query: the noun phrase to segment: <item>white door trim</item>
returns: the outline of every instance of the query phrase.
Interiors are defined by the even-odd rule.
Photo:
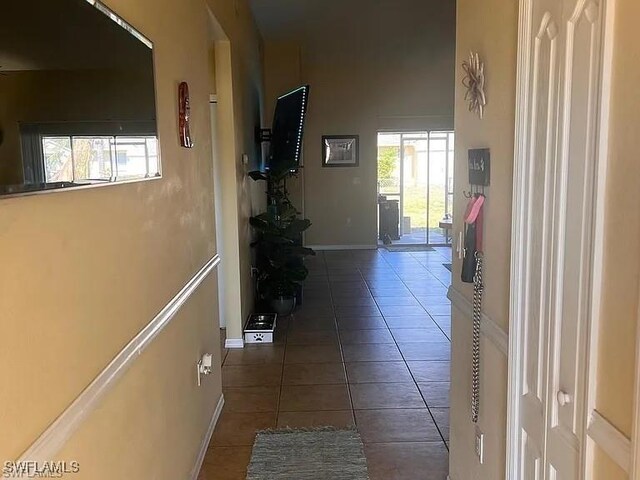
[[[606,202],[608,172],[610,107],[612,87],[613,52],[614,46],[616,0],[603,0],[604,4],[603,12],[605,16],[603,20],[604,30],[602,46],[600,109],[598,131],[598,159],[596,183],[596,192],[593,245],[594,258],[592,264],[592,292],[602,292],[603,278]],[[588,335],[587,365],[588,377],[587,381],[586,408],[587,415],[584,419],[585,431],[589,432],[592,428],[591,423],[595,417],[597,421],[601,416],[593,417],[596,410],[599,340],[599,331],[601,312],[601,296],[595,293],[591,298],[591,318]],[[594,446],[598,444],[598,439],[590,436],[586,443],[583,469],[586,480],[592,480],[595,451]]]
[[[511,262],[509,334],[509,353],[506,472],[506,479],[518,478],[520,463],[520,393],[523,379],[521,374],[522,360],[522,312],[525,299],[521,295],[525,274],[525,213],[527,185],[526,169],[523,161],[526,157],[527,121],[530,109],[528,94],[531,77],[531,70],[528,55],[531,50],[531,33],[529,25],[533,10],[533,0],[519,0],[519,24],[518,47],[516,103],[515,154],[514,165],[511,251]],[[597,181],[594,205],[595,212],[591,292],[600,292],[602,284],[602,267],[606,189],[606,178],[608,158],[608,132],[611,88],[611,73],[614,33],[613,28],[615,0],[601,0],[606,17],[603,21],[604,29],[600,66],[600,112],[598,116],[598,152],[596,160]],[[588,426],[591,412],[595,410],[595,393],[597,361],[597,342],[600,308],[599,295],[591,294],[589,340],[587,347],[588,375],[584,426]],[[581,466],[586,479],[590,479],[590,467],[593,462],[593,448],[585,438],[586,451]],[[640,429],[640,408],[637,422]]]
[[[513,192],[510,287],[508,377],[507,406],[506,478],[513,479],[518,478],[520,467],[520,420],[521,413],[520,404],[522,354],[522,330],[520,322],[515,320],[522,317],[521,312],[524,301],[520,294],[524,280],[524,261],[526,257],[523,247],[525,236],[524,214],[526,205],[525,194],[527,190],[526,167],[521,160],[526,157],[527,120],[529,108],[528,89],[531,75],[528,54],[531,50],[531,33],[530,28],[533,4],[531,0],[519,0],[518,52],[517,61],[515,146]]]

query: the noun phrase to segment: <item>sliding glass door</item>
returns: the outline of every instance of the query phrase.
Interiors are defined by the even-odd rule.
[[[385,239],[382,234],[380,240],[397,244],[418,245],[445,245],[451,242],[446,226],[452,210],[453,184],[453,163],[454,133],[449,131],[424,132],[378,133],[378,187],[379,201],[389,202],[395,210],[397,202],[397,234]]]

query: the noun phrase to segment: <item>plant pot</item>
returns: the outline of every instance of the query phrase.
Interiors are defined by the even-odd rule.
[[[276,313],[281,316],[289,316],[293,311],[296,305],[296,298],[293,296],[289,296],[285,297],[281,296],[270,300],[270,304],[274,311]]]

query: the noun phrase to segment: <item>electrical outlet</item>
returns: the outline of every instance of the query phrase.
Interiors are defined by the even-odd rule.
[[[255,267],[251,267],[251,276],[253,277],[257,277],[258,275],[258,269]]]
[[[484,434],[480,431],[479,427],[476,427],[475,440],[475,446],[476,456],[478,459],[480,464],[484,464]]]

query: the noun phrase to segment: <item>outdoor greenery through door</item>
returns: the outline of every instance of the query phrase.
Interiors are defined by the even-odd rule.
[[[389,200],[398,202],[399,212],[399,229],[400,239],[393,243],[410,244],[444,245],[450,243],[449,232],[440,227],[444,218],[450,218],[452,212],[453,182],[454,134],[452,131],[378,133],[378,194],[384,196]]]

